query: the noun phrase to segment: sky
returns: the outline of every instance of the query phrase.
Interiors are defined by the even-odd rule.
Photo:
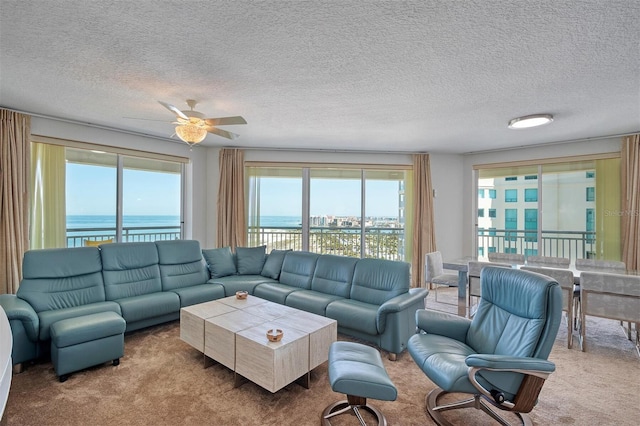
[[[359,216],[361,211],[360,180],[312,179],[310,190],[310,216],[322,216],[326,215],[343,216]],[[264,216],[302,216],[302,184],[300,178],[263,178],[261,181],[260,214]],[[368,180],[366,190],[366,216],[383,217],[398,217],[398,181],[388,181]]]
[[[180,216],[180,176],[175,174],[163,173],[125,169],[123,173],[123,215],[165,215]],[[67,163],[66,175],[66,197],[67,215],[116,215],[116,169],[113,168]]]

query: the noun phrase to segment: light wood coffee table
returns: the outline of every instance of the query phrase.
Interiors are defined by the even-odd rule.
[[[214,360],[234,371],[234,382],[237,387],[247,379],[274,393],[294,381],[308,388],[311,369],[312,370],[327,360],[330,344],[337,340],[337,324],[335,320],[251,296],[242,301],[232,296],[225,298],[181,309],[181,339],[203,353],[206,367],[208,358]],[[283,330],[284,334],[280,342],[272,342],[267,339],[266,331],[273,328]]]

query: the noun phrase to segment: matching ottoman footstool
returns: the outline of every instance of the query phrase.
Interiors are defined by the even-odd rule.
[[[390,401],[397,400],[397,390],[387,373],[380,355],[377,349],[358,343],[339,341],[332,344],[329,351],[328,364],[328,372],[330,384],[333,391],[347,394],[347,401],[338,402],[329,406],[323,411],[321,420],[323,425],[330,425],[329,418],[347,412],[352,411],[357,417],[362,426],[366,425],[358,409],[363,409],[373,414],[377,419],[379,425],[387,425],[386,419],[380,411],[367,403],[367,398]]]
[[[51,358],[55,371],[61,382],[65,382],[70,373],[110,361],[115,365],[119,365],[119,358],[124,355],[124,332],[127,324],[122,317],[114,312],[102,312],[58,321],[51,326]]]

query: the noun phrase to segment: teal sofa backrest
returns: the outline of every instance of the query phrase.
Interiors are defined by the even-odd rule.
[[[371,304],[380,305],[390,299],[404,293],[408,292],[410,285],[410,265],[406,262],[377,259],[370,259],[366,258],[357,260],[354,272],[350,294],[350,298],[356,300]]]
[[[317,261],[320,256],[319,254],[299,251],[292,251],[286,253],[280,274],[279,281],[280,283],[309,290],[311,286],[311,282]]]
[[[140,243],[119,243],[105,244],[100,246],[106,297],[107,300],[114,300],[162,291],[158,254],[156,244],[152,242],[142,242]]]
[[[17,292],[18,297],[28,302],[36,312],[67,308],[105,301],[105,290],[101,271],[102,265],[99,251],[97,247],[71,248],[31,250],[25,253],[23,260],[23,278]]]
[[[173,240],[169,241],[155,241],[157,247],[162,288],[165,291],[179,288],[192,286],[206,283],[209,278],[209,273],[203,258],[199,242],[195,240]]]
[[[318,258],[311,284],[311,289],[322,293],[335,295],[348,298],[350,293],[352,280],[356,264],[359,259],[347,257],[331,255],[323,255]]]

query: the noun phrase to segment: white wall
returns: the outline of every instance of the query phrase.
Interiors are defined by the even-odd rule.
[[[32,116],[31,127],[31,134],[123,148],[190,158],[191,162],[186,169],[185,184],[185,208],[184,217],[186,238],[192,238],[203,241],[203,237],[206,233],[207,221],[207,208],[205,204],[207,189],[207,161],[206,148],[200,147],[194,147],[193,151],[184,143],[145,137],[83,125]]]
[[[462,209],[464,213],[462,220],[463,236],[468,234],[469,238],[463,238],[461,255],[468,256],[474,255],[474,226],[477,214],[474,205],[477,194],[473,194],[473,167],[477,165],[497,163],[504,163],[518,161],[568,157],[584,155],[619,152],[621,147],[621,138],[605,138],[585,141],[557,144],[551,144],[528,148],[519,147],[511,150],[504,150],[492,152],[478,153],[464,155],[464,189]]]
[[[464,198],[465,188],[464,159],[462,155],[430,154],[432,185],[437,194],[434,200],[436,240],[436,249],[442,253],[443,259],[447,260],[461,257],[463,253],[464,230],[462,226],[464,215]]]

